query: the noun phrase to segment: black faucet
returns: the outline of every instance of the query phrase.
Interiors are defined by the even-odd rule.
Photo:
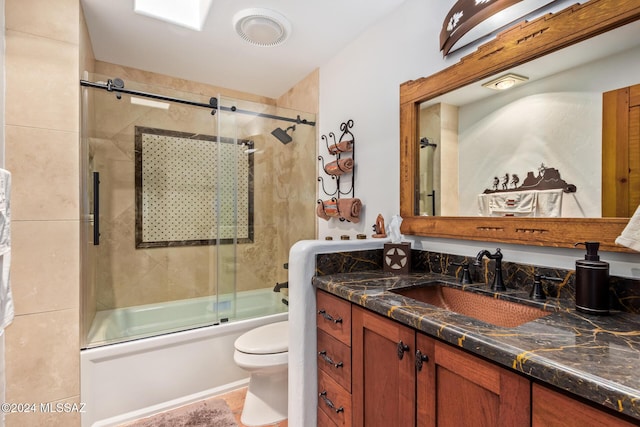
[[[529,296],[533,299],[538,300],[546,300],[546,293],[542,287],[541,280],[547,280],[551,281],[562,282],[564,279],[556,277],[550,277],[538,274],[534,274],[534,281],[532,289]]]
[[[471,284],[473,283],[471,277],[469,268],[469,264],[466,260],[461,263],[452,263],[452,265],[458,266],[462,267],[462,273],[460,279],[460,283],[463,284]]]
[[[495,272],[493,280],[490,289],[494,291],[506,291],[506,287],[503,282],[501,262],[503,257],[500,248],[496,248],[496,253],[492,255],[488,250],[481,250],[477,255],[475,260],[474,265],[481,266],[481,261],[484,256],[488,257],[487,258],[495,260]]]

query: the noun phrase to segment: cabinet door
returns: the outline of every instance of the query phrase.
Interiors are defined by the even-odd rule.
[[[361,427],[415,426],[415,362],[414,352],[415,334],[413,330],[394,321],[354,306],[352,312],[352,381],[353,403],[353,425]]]
[[[417,361],[416,368],[416,379],[417,389],[416,391],[417,421],[416,425],[420,427],[436,427],[436,387],[435,383],[436,379],[435,358],[435,340],[417,332],[416,337],[416,352],[415,356]]]
[[[534,383],[532,392],[533,412],[532,427],[594,427],[598,426],[617,427],[630,427],[637,424],[625,421],[617,417],[542,386]]]
[[[435,424],[439,427],[453,427],[523,426],[530,426],[530,386],[530,381],[517,374],[468,354],[450,345],[435,341],[435,351],[433,361],[435,372]]]

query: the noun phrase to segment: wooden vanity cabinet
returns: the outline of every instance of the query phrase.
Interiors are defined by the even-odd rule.
[[[422,365],[430,367],[423,371],[432,372],[428,375],[417,374],[418,387],[417,393],[419,412],[418,426],[530,426],[530,380],[499,366],[476,357],[445,343],[438,341],[417,333],[417,346],[419,350],[432,348],[432,350],[421,350],[431,358]],[[420,412],[420,405],[427,402],[426,409]]]
[[[539,427],[593,427],[597,426],[628,427],[638,424],[538,384],[514,372],[421,333],[400,323],[322,291],[317,290],[318,324],[318,427],[352,426],[359,427],[387,427],[391,426],[448,427],[528,426]]]
[[[530,425],[530,382],[526,378],[461,351],[448,344],[440,342],[394,321],[354,305],[352,312],[352,355],[353,425],[361,427],[412,426],[525,426]]]
[[[353,423],[353,427],[398,426],[415,426],[415,368],[413,352],[415,352],[415,332],[410,328],[354,305],[352,312],[352,359]]]
[[[352,426],[352,403],[351,388],[352,380],[351,329],[352,323],[351,316],[352,304],[348,302],[318,289],[316,293],[317,347],[318,383],[317,420],[317,427]]]
[[[565,395],[538,384],[534,383],[532,389],[532,405],[533,409],[532,422],[532,427],[594,427],[598,426],[617,427],[629,427],[639,425],[636,423],[628,422],[615,415],[613,415]]]

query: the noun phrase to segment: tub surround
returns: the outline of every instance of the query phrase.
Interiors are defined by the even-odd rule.
[[[535,381],[552,385],[640,421],[640,378],[635,374],[640,354],[640,316],[631,312],[614,310],[612,316],[591,316],[576,312],[573,296],[573,271],[543,269],[531,266],[503,263],[505,280],[509,289],[505,292],[490,292],[485,283],[490,283],[492,267],[481,269],[482,283],[464,285],[467,291],[488,292],[495,298],[518,301],[550,311],[549,315],[513,328],[499,327],[425,304],[416,304],[407,298],[387,291],[436,280],[446,281],[453,286],[460,286],[456,277],[462,268],[453,264],[462,262],[463,257],[414,251],[412,260],[414,268],[424,270],[405,275],[396,275],[378,270],[342,272],[313,277],[314,286],[420,331],[524,374]],[[532,280],[525,280],[534,272],[566,279],[557,286],[547,288],[551,296],[544,302],[535,302],[528,297]],[[638,281],[613,278],[612,283],[612,297],[616,296],[616,285],[622,283],[625,292],[629,292],[626,286]],[[317,265],[326,265],[356,265],[346,262],[341,264],[338,254],[333,254],[333,260],[319,259]],[[617,307],[624,309],[630,306],[627,295]],[[353,255],[345,255],[345,260],[352,259]],[[377,258],[374,253],[367,258]]]

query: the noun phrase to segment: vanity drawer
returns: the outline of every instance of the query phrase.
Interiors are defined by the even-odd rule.
[[[317,427],[337,427],[337,426],[329,416],[323,411],[319,409],[318,408],[317,415]]]
[[[338,426],[350,427],[352,424],[352,407],[351,394],[349,393],[324,372],[318,369],[318,412],[322,412]],[[319,414],[318,418],[322,418]]]
[[[351,346],[351,303],[329,294],[321,290],[317,290],[316,295],[316,315],[317,327],[347,345]]]
[[[322,330],[317,330],[317,360],[318,368],[326,373],[348,392],[351,392],[351,348],[331,336]]]

